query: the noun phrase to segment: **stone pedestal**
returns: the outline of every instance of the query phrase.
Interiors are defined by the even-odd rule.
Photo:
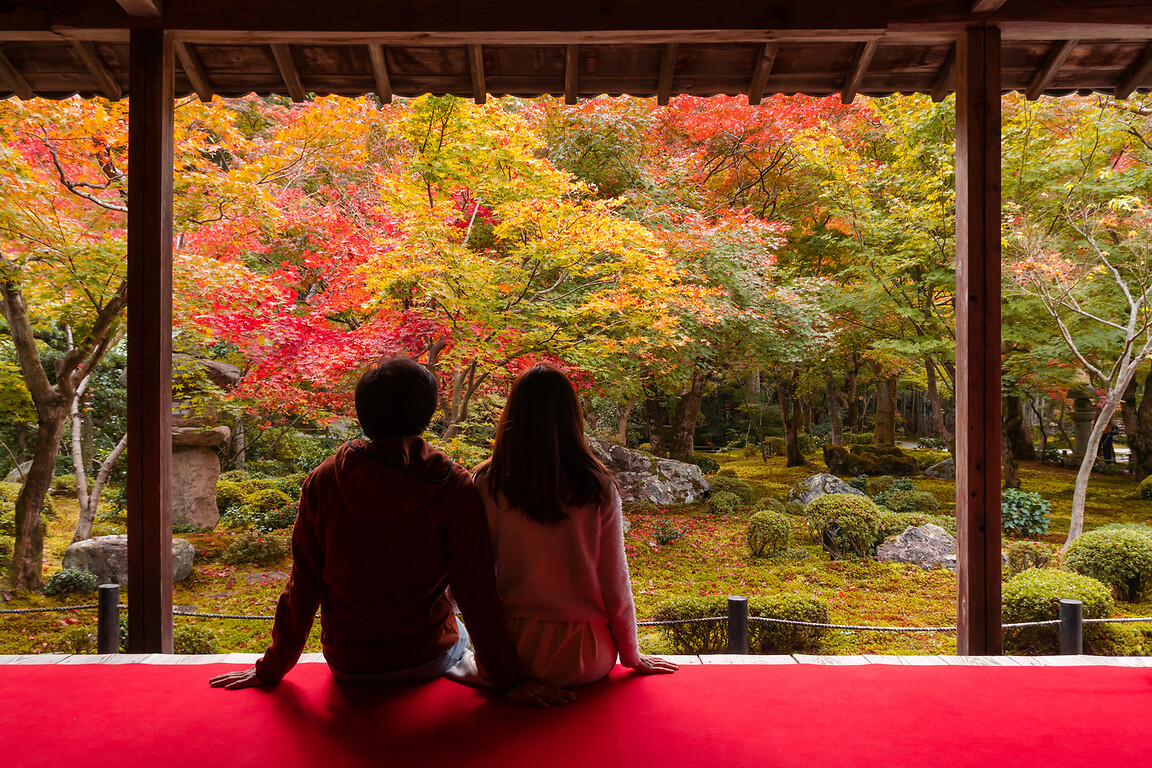
[[[70,545],[62,558],[62,567],[86,571],[96,574],[101,583],[116,583],[126,587],[128,581],[127,570],[127,535],[120,534],[92,538]],[[172,539],[172,565],[174,582],[182,581],[191,573],[195,551],[191,543],[183,539]]]
[[[1073,458],[1079,460],[1085,455],[1092,428],[1096,418],[1096,412],[1094,406],[1094,392],[1077,389],[1069,390],[1068,397],[1074,398],[1074,408],[1070,416],[1074,424],[1074,437]]]
[[[172,484],[172,512],[174,525],[184,524],[207,528],[214,527],[219,521],[219,513],[216,501],[216,485],[220,472],[220,463],[216,449],[227,442],[230,436],[230,429],[220,426],[210,429],[199,427],[173,427]]]

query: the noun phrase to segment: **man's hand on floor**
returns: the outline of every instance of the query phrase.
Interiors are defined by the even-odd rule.
[[[245,688],[266,686],[266,684],[256,673],[255,666],[245,670],[229,672],[213,677],[210,681],[211,687],[221,687],[227,690],[237,690]]]

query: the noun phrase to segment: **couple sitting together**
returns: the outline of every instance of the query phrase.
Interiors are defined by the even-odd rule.
[[[642,673],[667,673],[678,668],[672,662],[639,653],[633,603],[624,548],[620,497],[610,473],[590,452],[584,439],[582,411],[574,389],[563,373],[547,365],[536,365],[516,379],[498,424],[492,457],[477,469],[474,478],[420,438],[438,405],[435,376],[417,362],[397,357],[366,371],[355,389],[356,412],[367,441],[351,440],[310,474],[303,486],[292,537],[293,567],[276,609],[271,644],[254,667],[213,677],[212,686],[233,689],[277,684],[299,659],[319,607],[323,652],[336,680],[357,684],[407,683],[444,676],[495,689],[514,701],[543,707],[573,701],[571,688],[606,676],[617,661]],[[455,618],[449,588],[468,625]]]

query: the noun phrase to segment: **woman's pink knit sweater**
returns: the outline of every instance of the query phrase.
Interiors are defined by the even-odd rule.
[[[558,622],[607,623],[623,666],[635,667],[639,660],[635,613],[624,547],[621,501],[614,484],[609,483],[610,491],[601,505],[592,504],[569,510],[569,518],[554,526],[544,525],[507,506],[503,499],[495,500],[484,477],[477,477],[477,484],[484,501],[496,562],[497,589],[507,617]]]

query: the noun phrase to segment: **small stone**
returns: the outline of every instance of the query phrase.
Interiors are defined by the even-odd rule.
[[[955,479],[955,463],[953,458],[950,457],[928,467],[925,471],[925,475],[935,478],[942,479]]]
[[[925,570],[947,567],[949,562],[955,567],[956,539],[942,527],[932,524],[916,527],[908,527],[903,533],[881,544],[877,551],[877,560],[884,562],[897,562],[913,564]]]

